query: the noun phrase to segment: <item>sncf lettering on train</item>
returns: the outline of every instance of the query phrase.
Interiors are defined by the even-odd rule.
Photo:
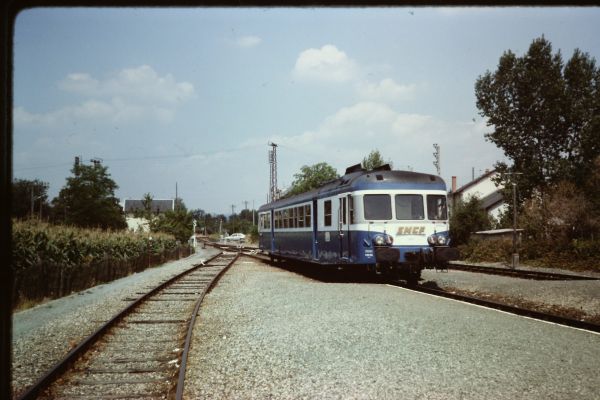
[[[425,235],[425,227],[423,226],[400,226],[397,231],[397,235]]]

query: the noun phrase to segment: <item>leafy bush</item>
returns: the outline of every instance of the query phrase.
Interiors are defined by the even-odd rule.
[[[575,270],[584,270],[600,272],[600,240],[574,240],[568,245],[557,247],[546,241],[531,239],[525,239],[518,247],[521,262],[531,266]],[[511,238],[501,240],[475,240],[459,247],[462,259],[471,262],[503,262],[507,264],[511,263],[512,243]]]
[[[472,196],[465,202],[461,200],[457,202],[452,210],[450,221],[450,236],[454,245],[466,244],[469,240],[471,233],[474,232],[491,228],[491,221],[486,211],[483,209],[481,200],[477,196]]]
[[[508,262],[511,260],[512,248],[512,240],[508,239],[500,239],[496,240],[473,240],[465,245],[458,246],[461,256],[464,260],[472,262]]]

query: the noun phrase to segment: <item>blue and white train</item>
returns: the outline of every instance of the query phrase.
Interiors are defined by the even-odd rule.
[[[273,259],[292,259],[346,268],[364,268],[379,273],[390,274],[394,277],[416,283],[424,267],[442,266],[459,255],[456,249],[450,247],[446,189],[445,182],[438,176],[408,171],[392,171],[388,164],[367,172],[358,164],[347,169],[345,175],[314,190],[263,205],[259,210],[259,248]]]

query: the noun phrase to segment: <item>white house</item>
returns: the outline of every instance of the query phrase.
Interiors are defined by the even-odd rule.
[[[476,196],[482,201],[482,206],[491,217],[498,218],[500,212],[506,211],[507,206],[501,193],[502,185],[498,186],[491,180],[499,174],[494,170],[486,171],[483,175],[470,182],[469,182],[457,189],[456,177],[452,176],[452,190],[448,195],[452,206],[460,200],[467,201],[471,196]]]
[[[150,231],[149,222],[146,218],[141,218],[135,217],[136,211],[141,211],[145,210],[144,200],[136,199],[126,199],[123,206],[123,210],[126,215],[126,222],[130,230],[135,231],[148,232]],[[165,200],[157,199],[159,200],[153,199],[150,208],[151,211],[154,215],[158,215],[168,211],[173,211],[175,202],[174,199],[163,199]]]

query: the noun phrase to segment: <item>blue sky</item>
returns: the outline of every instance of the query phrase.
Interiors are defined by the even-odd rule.
[[[460,186],[470,180],[473,167],[477,176],[503,157],[502,152],[483,138],[491,129],[475,108],[474,84],[478,76],[495,68],[502,53],[509,49],[522,56],[534,38],[544,35],[567,60],[577,47],[600,60],[600,8],[350,8],[157,9],[41,8],[23,11],[17,18],[14,39],[14,177],[47,181],[53,198],[64,184],[75,157],[101,158],[119,187],[116,195],[122,200],[150,193],[156,198],[173,198],[176,186],[188,208],[201,208],[210,212],[230,214],[232,204],[238,213],[245,205],[258,207],[266,201],[269,181],[268,142],[278,142],[278,186],[288,187],[301,166],[326,161],[342,173],[346,167],[359,162],[375,148],[397,168],[433,173],[433,143],[441,146],[441,174],[448,184],[455,175]]]

